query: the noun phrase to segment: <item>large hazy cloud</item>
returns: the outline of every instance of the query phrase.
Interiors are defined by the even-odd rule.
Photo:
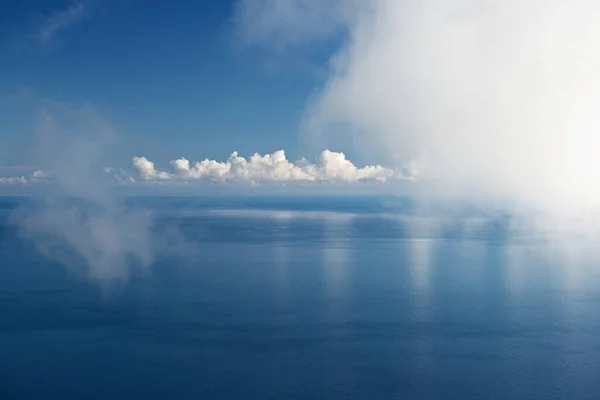
[[[10,220],[22,237],[30,241],[45,256],[61,263],[77,273],[107,285],[127,278],[132,270],[148,268],[153,261],[160,243],[152,229],[154,221],[152,214],[140,208],[131,209],[113,190],[111,176],[103,170],[106,155],[117,142],[118,135],[110,123],[91,107],[80,107],[54,101],[36,100],[37,121],[29,156],[41,170],[34,172],[28,181],[49,179],[52,183],[43,197],[36,197],[11,215]]]
[[[344,0],[321,2],[306,0],[241,1],[239,7],[253,11],[238,27],[257,43],[279,47],[283,44],[308,42],[340,30],[340,23],[349,34],[332,57],[329,77],[307,113],[309,128],[326,134],[343,123],[383,155],[418,161],[416,166],[422,179],[430,181],[430,187],[441,192],[503,200],[553,212],[577,212],[600,204],[600,112],[600,81],[597,77],[600,70],[600,3],[590,0],[429,0],[375,0],[358,3]],[[316,35],[309,30],[316,14],[321,23],[328,23],[331,29],[319,27]],[[312,10],[291,15],[288,10]]]
[[[256,154],[247,159],[234,152],[227,160],[222,162],[208,159],[194,163],[184,158],[171,161],[171,172],[158,171],[153,163],[144,157],[134,157],[133,166],[137,171],[140,178],[145,180],[164,179],[181,179],[185,180],[200,179],[216,181],[249,182],[253,183],[266,182],[296,182],[300,181],[311,182],[325,181],[330,182],[355,182],[365,180],[382,182],[391,179],[413,179],[408,170],[398,171],[378,165],[367,166],[360,168],[347,159],[343,153],[326,150],[321,153],[317,163],[310,163],[307,159],[302,159],[296,162],[290,162],[287,158],[284,151],[280,150],[273,153],[264,155]]]

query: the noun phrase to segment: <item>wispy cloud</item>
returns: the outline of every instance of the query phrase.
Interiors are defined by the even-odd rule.
[[[44,22],[38,32],[37,37],[42,44],[47,44],[51,43],[58,33],[67,29],[74,24],[87,18],[91,15],[92,7],[92,2],[84,0],[72,3],[68,8],[56,11],[45,18]]]
[[[233,20],[238,38],[244,45],[269,45],[280,49],[303,44],[330,37],[335,35],[348,26],[360,10],[368,8],[368,1],[352,0],[239,0],[234,10]]]
[[[123,281],[132,270],[148,268],[152,263],[158,248],[162,249],[162,241],[171,240],[169,234],[159,235],[152,230],[154,221],[152,214],[141,208],[131,209],[114,190],[113,183],[102,167],[106,164],[105,158],[118,139],[118,131],[91,106],[80,107],[55,101],[43,101],[38,116],[31,154],[40,168],[19,184],[48,179],[52,186],[43,198],[38,198],[14,211],[10,217],[10,221],[24,238],[32,241],[42,254],[105,285]]]

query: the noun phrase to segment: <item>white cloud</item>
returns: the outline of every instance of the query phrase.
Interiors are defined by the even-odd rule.
[[[30,183],[45,183],[49,182],[47,175],[42,172],[38,170],[39,171],[35,171],[28,176],[20,175],[22,176],[0,176],[0,185],[26,185]],[[4,167],[0,168],[0,172],[3,169],[7,170],[16,169],[22,169],[22,167]]]
[[[65,9],[54,12],[46,18],[38,33],[38,37],[41,43],[46,44],[51,42],[57,34],[59,32],[69,28],[73,24],[89,17],[91,5],[89,1],[78,1],[80,2],[75,2]]]
[[[343,8],[352,17],[344,20],[348,35],[332,57],[330,75],[307,112],[308,128],[322,133],[337,132],[342,125],[369,151],[380,153],[383,159],[399,156],[403,161],[415,160],[413,167],[432,189],[443,194],[458,194],[468,197],[476,196],[557,211],[579,212],[582,206],[593,207],[600,205],[600,134],[597,106],[600,102],[600,50],[597,45],[600,40],[600,2],[589,0],[506,0],[502,1],[460,0],[370,0],[371,9],[344,0],[321,2],[306,0],[281,0],[263,1],[241,0],[241,7],[251,8],[254,21],[244,21],[241,27],[253,40],[265,45],[281,46],[276,37],[293,38],[293,43],[309,43],[319,38],[310,32],[315,15],[323,16],[318,33],[341,26],[340,19],[330,10]],[[310,13],[299,12],[292,15],[286,11],[311,7]]]
[[[379,165],[371,166],[366,166],[362,168],[357,168],[347,159],[343,153],[325,150],[321,154],[318,167],[319,175],[323,180],[331,180],[354,181],[369,179],[384,181],[394,177],[403,177],[391,169],[385,168]]]
[[[44,197],[36,197],[11,213],[10,221],[24,238],[32,241],[42,254],[89,278],[96,279],[101,285],[108,285],[127,279],[130,271],[149,267],[163,241],[163,236],[153,232],[153,214],[140,208],[130,208],[117,193],[110,173],[103,168],[117,138],[117,132],[104,117],[90,107],[78,107],[50,100],[39,101],[40,110],[37,120],[37,128],[31,142],[30,156],[42,172],[25,179],[29,182],[48,178],[52,185]]]
[[[13,185],[18,184],[26,184],[28,183],[28,179],[22,176],[20,177],[0,177],[0,184],[9,184]]]
[[[401,172],[377,165],[359,168],[347,159],[343,153],[326,150],[321,153],[317,164],[312,164],[304,158],[294,163],[288,160],[283,149],[270,154],[263,155],[255,154],[248,159],[240,156],[235,152],[224,162],[206,159],[194,164],[184,158],[171,161],[172,173],[162,172],[157,171],[153,163],[144,157],[133,157],[133,165],[141,179],[147,180],[166,179],[200,179],[216,181],[248,182],[252,183],[265,182],[301,182],[334,181],[355,182],[363,180],[380,181],[385,181],[389,179],[412,179]]]
[[[135,169],[139,172],[141,179],[169,179],[170,175],[164,172],[160,172],[155,169],[154,163],[150,161],[145,157],[133,157],[133,165]]]
[[[33,172],[32,177],[35,178],[42,179],[47,177],[47,175],[42,171],[38,170]]]

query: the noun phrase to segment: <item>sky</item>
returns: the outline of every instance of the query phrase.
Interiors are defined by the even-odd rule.
[[[240,3],[228,0],[179,1],[174,5],[165,1],[142,0],[116,0],[36,1],[3,1],[0,20],[0,176],[17,179],[33,171],[20,171],[18,167],[41,168],[31,153],[36,144],[37,116],[45,101],[58,102],[73,108],[91,107],[119,133],[119,145],[109,151],[104,160],[108,167],[131,168],[133,157],[146,157],[168,169],[170,161],[182,158],[200,161],[206,158],[224,161],[235,151],[247,158],[255,153],[268,154],[282,150],[292,162],[305,156],[317,159],[323,149],[311,144],[300,135],[306,105],[311,95],[324,81],[332,44],[326,42],[289,51],[247,42],[238,22]],[[340,145],[338,151],[348,150],[352,146]]]
[[[406,183],[412,190],[513,205],[518,208],[573,214],[584,219],[600,205],[600,113],[600,49],[600,3],[593,0],[428,0],[217,0],[167,2],[146,0],[3,1],[0,12],[0,190],[26,182],[50,182],[77,193],[75,182],[109,176],[113,183],[163,187],[205,182],[253,187],[269,184],[311,185],[314,189],[342,184]]]
[[[172,2],[153,0],[6,0],[0,3],[0,195],[44,194],[10,216],[12,223],[46,255],[54,258],[53,245],[69,246],[85,260],[91,276],[120,280],[132,254],[143,267],[151,264],[155,248],[171,244],[176,237],[158,238],[152,235],[153,217],[125,206],[122,195],[374,194],[410,195],[426,213],[429,198],[460,200],[446,204],[473,204],[511,215],[510,228],[549,237],[571,252],[583,248],[595,250],[600,232],[600,46],[600,3],[596,0],[204,0]]]
[[[416,196],[426,211],[428,198],[461,200],[514,215],[510,227],[543,234],[568,244],[576,240],[595,249],[600,229],[600,46],[600,3],[594,0],[216,0],[166,2],[155,0],[88,0],[40,1],[12,0],[0,4],[0,194],[44,194],[52,200],[14,216],[23,234],[43,244],[49,236],[75,247],[97,274],[120,274],[108,266],[125,264],[129,252],[137,255],[143,265],[151,261],[150,217],[128,211],[119,194],[366,194],[381,193]],[[66,202],[64,197],[84,199],[81,210]],[[93,255],[101,251],[108,256],[96,263]],[[86,204],[94,210],[95,217],[90,219]]]

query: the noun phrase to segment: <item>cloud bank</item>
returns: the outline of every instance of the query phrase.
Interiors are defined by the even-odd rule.
[[[162,180],[169,179],[192,180],[208,180],[222,182],[248,182],[252,183],[269,182],[342,182],[374,181],[383,182],[392,179],[414,179],[409,170],[398,171],[378,165],[366,166],[358,169],[343,153],[326,150],[321,153],[316,164],[310,163],[307,159],[302,159],[296,162],[291,162],[287,159],[284,151],[280,150],[270,154],[261,155],[256,153],[248,159],[240,156],[235,152],[224,162],[207,159],[194,163],[184,158],[170,161],[172,172],[158,171],[153,163],[144,157],[134,157],[132,164],[142,180]]]
[[[600,81],[597,77],[600,70],[600,3],[589,0],[560,1],[556,0],[438,0],[424,1],[372,0],[367,7],[345,0],[318,2],[306,0],[242,1],[240,7],[253,10],[245,16],[259,15],[238,24],[240,29],[262,45],[280,46],[279,37],[287,44],[291,38],[304,37],[306,42],[317,39],[301,27],[311,27],[312,15],[326,15],[319,21],[339,30],[340,23],[348,33],[331,59],[329,76],[307,112],[307,125],[310,130],[326,134],[342,125],[363,144],[384,155],[417,161],[421,178],[439,193],[506,201],[515,205],[544,210],[551,214],[580,214],[582,210],[600,207],[600,113]],[[340,19],[330,10],[342,10],[352,18]],[[311,8],[308,16],[301,12],[292,15],[286,10]]]
[[[31,183],[47,183],[49,182],[45,174],[41,171],[35,171],[28,176],[20,175],[22,176],[0,176],[0,185],[4,184],[13,185],[25,185]]]
[[[26,184],[29,182],[27,178],[23,176],[19,177],[0,177],[0,184],[8,184],[12,185],[19,184]]]
[[[133,157],[132,163],[133,171],[129,169],[110,167],[100,168],[98,163],[89,160],[96,165],[84,174],[90,181],[85,185],[105,187],[112,184],[136,184],[144,182],[170,182],[174,184],[192,181],[208,181],[216,183],[247,183],[254,184],[274,182],[285,183],[346,183],[367,182],[382,183],[390,181],[417,181],[417,173],[408,166],[400,169],[394,169],[377,165],[368,165],[361,168],[354,165],[343,153],[324,150],[313,164],[304,158],[294,162],[288,160],[283,149],[270,154],[261,155],[256,153],[247,159],[235,152],[225,161],[207,159],[194,163],[185,158],[181,158],[171,161],[168,171],[158,170],[154,163],[145,157]],[[65,179],[73,179],[76,171],[66,167],[47,166],[47,170],[36,170],[26,176],[0,176],[0,185],[24,185],[42,183],[62,186]],[[83,176],[77,173],[78,180]],[[89,161],[81,159],[80,163]]]

